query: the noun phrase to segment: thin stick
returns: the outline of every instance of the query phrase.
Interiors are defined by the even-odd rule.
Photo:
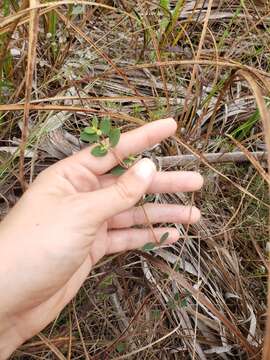
[[[36,59],[36,52],[38,32],[38,27],[39,13],[37,9],[32,9],[34,10],[30,10],[29,31],[29,46],[28,51],[27,70],[26,74],[25,97],[24,113],[21,139],[20,152],[19,175],[20,181],[23,191],[26,190],[27,184],[26,186],[24,175],[24,166],[25,152],[28,133],[28,128],[30,109],[30,103],[32,90],[33,76]],[[30,7],[35,7],[39,4],[39,0],[30,0]]]
[[[214,163],[235,162],[244,162],[249,160],[245,153],[240,151],[224,153],[204,153],[203,156],[209,163]],[[200,160],[197,156],[190,154],[185,154],[185,155],[158,157],[157,158],[158,162],[161,168],[165,168],[175,166],[183,166],[191,163],[192,162],[199,162]],[[257,160],[267,160],[268,154],[266,151],[258,151],[249,153]]]

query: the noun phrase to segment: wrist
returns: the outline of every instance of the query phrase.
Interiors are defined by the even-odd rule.
[[[2,322],[0,318],[0,360],[5,360],[9,358],[10,356],[24,341],[17,332],[11,321],[9,321],[6,319]]]

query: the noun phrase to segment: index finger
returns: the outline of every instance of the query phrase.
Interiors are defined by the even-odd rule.
[[[105,157],[95,157],[90,153],[91,147],[84,149],[70,157],[59,162],[59,166],[68,166],[68,163],[79,163],[91,171],[98,175],[103,174],[107,172],[119,163],[119,160],[122,160],[126,158],[130,155],[137,154],[167,138],[175,133],[177,125],[173,118],[169,118],[151,122],[134,130],[128,132],[121,135],[119,143],[114,149],[116,156],[110,151]]]

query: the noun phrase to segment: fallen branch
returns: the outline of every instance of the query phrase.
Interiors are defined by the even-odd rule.
[[[210,163],[238,162],[242,162],[249,161],[246,155],[240,151],[235,152],[225,153],[206,153],[202,154],[205,160],[206,160]],[[200,162],[200,159],[194,155],[190,154],[183,155],[171,156],[160,157],[156,157],[160,168],[164,168],[176,166],[183,166],[189,164],[193,162]],[[268,156],[267,152],[263,151],[259,151],[255,152],[250,153],[255,159],[260,161],[267,160],[267,156]]]

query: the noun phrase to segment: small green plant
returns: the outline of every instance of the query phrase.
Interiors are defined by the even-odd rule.
[[[126,343],[122,342],[118,342],[116,346],[116,349],[118,353],[123,353],[126,349],[127,345],[126,347]]]
[[[181,308],[186,307],[188,304],[188,299],[190,296],[190,294],[188,292],[183,296],[182,297],[179,292],[175,293],[173,299],[169,299],[167,304],[170,310],[175,310],[180,307]]]
[[[160,6],[164,14],[164,17],[161,22],[160,31],[160,45],[163,46],[164,44],[165,39],[171,34],[176,24],[180,14],[184,5],[184,0],[177,0],[174,6],[174,10],[171,10],[171,1],[169,0],[160,0]]]
[[[133,116],[137,116],[139,117],[144,110],[144,107],[143,109],[142,105],[135,103],[132,107],[132,114]]]
[[[113,285],[113,276],[114,275],[110,274],[107,276],[100,282],[99,287],[101,289],[105,289],[110,286]]]
[[[100,300],[104,300],[108,299],[108,297],[116,292],[116,287],[114,284],[113,279],[114,281],[114,275],[112,274],[110,274],[106,276],[105,277],[98,285],[96,290],[97,296]]]
[[[169,236],[169,232],[165,232],[161,237],[159,241],[160,242],[155,243],[151,242],[148,243],[143,246],[142,250],[147,252],[153,250],[157,245],[161,246],[168,238]]]
[[[106,155],[110,149],[114,148],[118,143],[120,139],[121,134],[120,129],[112,126],[111,121],[109,117],[103,117],[100,122],[97,117],[93,117],[92,121],[91,126],[86,127],[81,133],[80,137],[82,141],[87,142],[91,144],[97,143],[97,145],[91,149],[91,154],[96,157],[102,157]]]
[[[123,165],[119,165],[115,167],[111,170],[111,174],[117,176],[119,176],[123,174],[126,170],[128,168],[135,162],[136,158],[132,155],[131,154],[128,158],[123,160]]]

